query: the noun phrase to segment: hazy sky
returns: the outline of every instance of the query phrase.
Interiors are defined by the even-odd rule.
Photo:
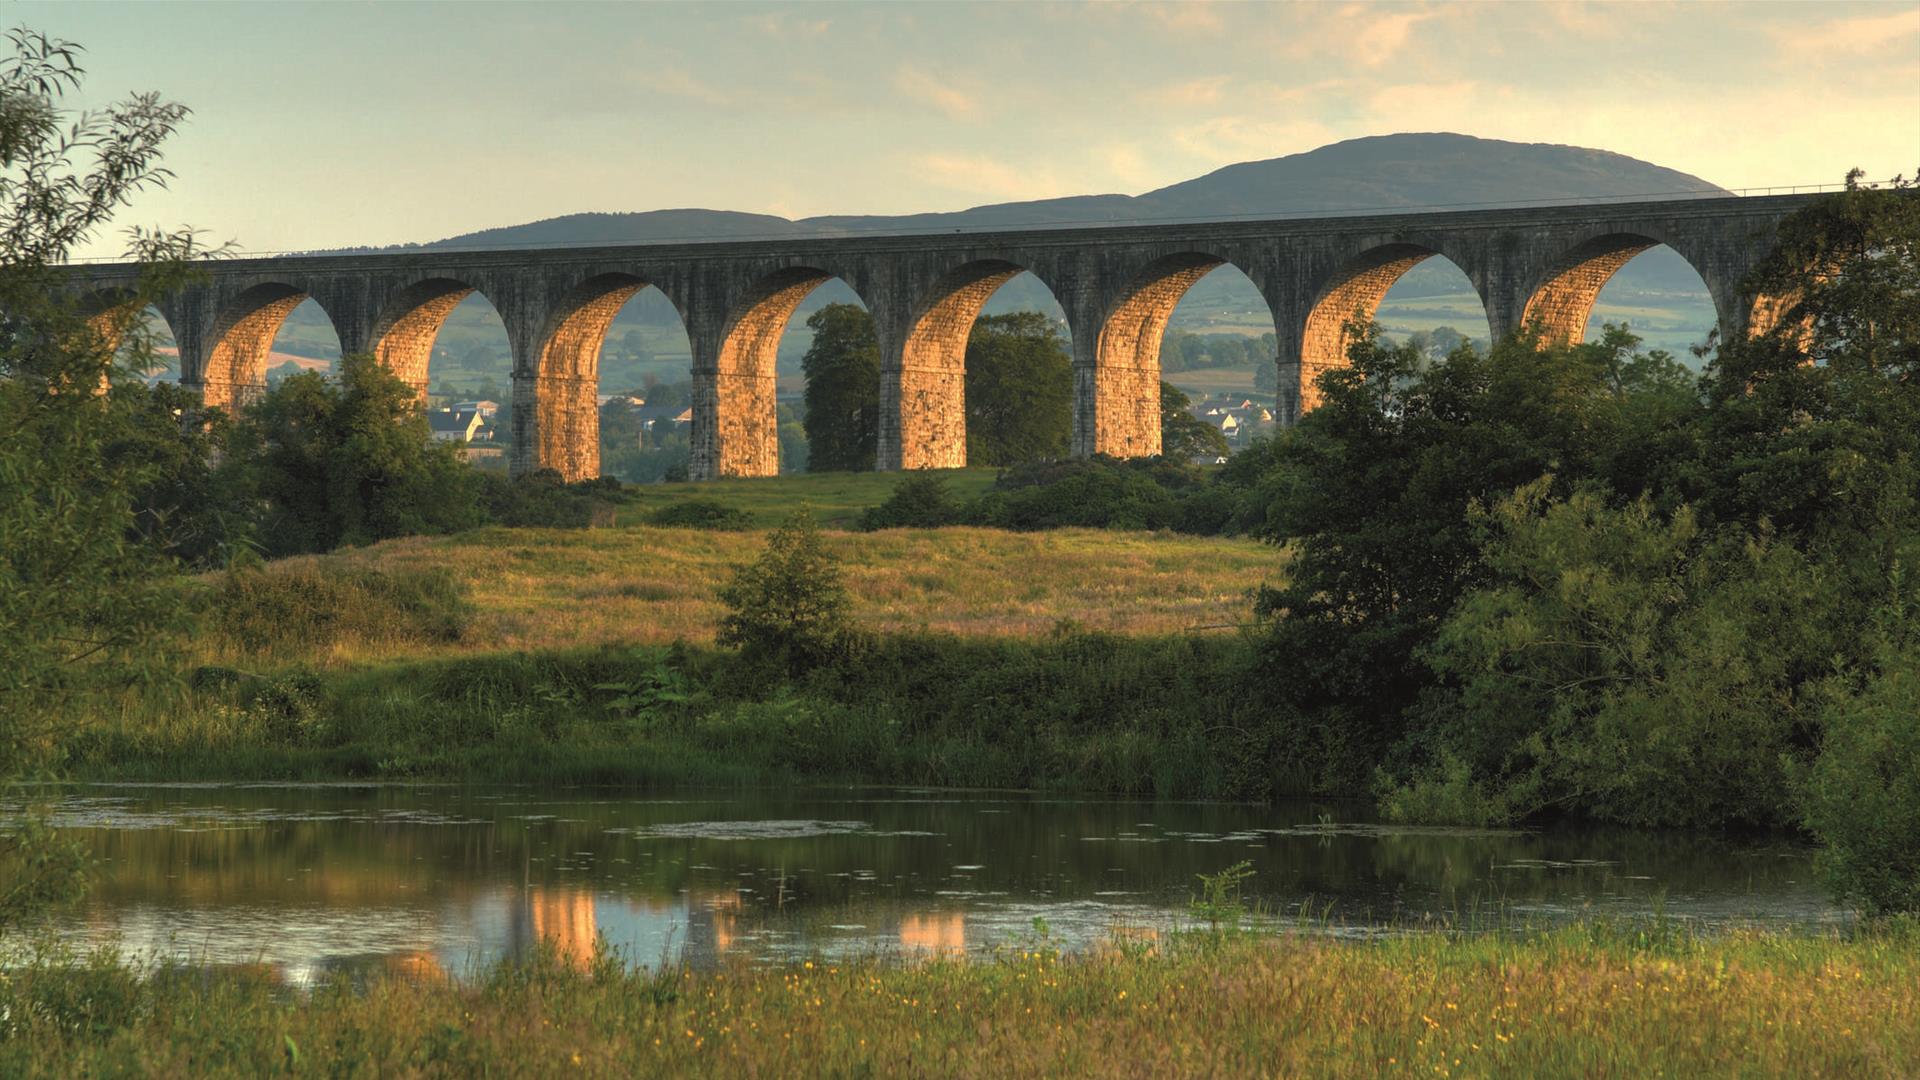
[[[167,157],[179,176],[170,192],[144,198],[132,217],[147,224],[190,224],[254,250],[420,241],[568,213],[695,206],[787,214],[914,212],[1068,194],[1147,191],[1233,162],[1281,156],[1354,136],[1432,130],[1613,149],[1733,187],[1834,181],[1855,164],[1877,178],[1920,167],[1920,3],[1782,3],[1225,4],[1215,3],[904,4],[14,4],[8,18],[86,46],[90,102],[154,88],[196,110]]]

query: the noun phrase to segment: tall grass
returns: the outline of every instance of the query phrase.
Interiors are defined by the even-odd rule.
[[[251,574],[210,578],[214,595],[194,636],[175,652],[199,663],[233,663],[257,641],[277,659],[322,666],[394,658],[604,645],[711,641],[724,612],[716,592],[734,567],[759,556],[764,533],[635,527],[599,530],[484,529],[449,537],[421,537],[273,563]],[[1253,541],[1093,530],[1014,534],[987,529],[954,528],[825,535],[852,594],[855,624],[874,633],[936,631],[979,638],[1042,635],[1063,620],[1128,634],[1164,634],[1239,623],[1248,617],[1248,590],[1280,577],[1285,556]],[[448,594],[463,589],[469,605],[464,613]]]
[[[112,963],[15,971],[0,986],[0,1073],[20,1077],[337,1075],[1010,1076],[1418,1075],[1443,1076],[1908,1076],[1920,1053],[1920,939],[1906,926],[1842,937],[1743,933],[1711,938],[1578,926],[1540,934],[1455,937],[1431,931],[1367,942],[1248,935],[1123,942],[1100,953],[1066,958],[1044,947],[901,966],[873,961],[645,972],[599,958],[574,968],[552,955],[465,986],[396,977],[327,981],[309,996],[288,993],[264,972],[156,973],[147,979]]]
[[[409,777],[651,785],[673,782],[748,783],[809,779],[1064,789],[1184,797],[1252,797],[1290,790],[1256,695],[1246,689],[1253,652],[1238,636],[1134,637],[1063,631],[1032,641],[907,635],[875,640],[856,653],[798,675],[738,653],[700,646],[613,648],[414,660],[314,671],[295,669],[135,690],[66,718],[61,727],[65,767],[82,777],[134,779]]]

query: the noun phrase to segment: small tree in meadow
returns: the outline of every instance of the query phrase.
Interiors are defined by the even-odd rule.
[[[750,654],[785,657],[790,666],[801,668],[820,663],[845,650],[853,639],[849,596],[837,564],[825,548],[811,513],[802,509],[769,535],[766,549],[756,562],[737,568],[731,581],[718,594],[730,610],[720,626],[719,643],[738,646]]]

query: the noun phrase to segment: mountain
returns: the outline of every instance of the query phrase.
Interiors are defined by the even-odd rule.
[[[834,215],[791,220],[775,216],[699,209],[577,214],[457,236],[421,246],[438,250],[582,243],[624,243],[674,240],[772,238],[900,231],[1009,228],[1088,223],[1361,212],[1407,207],[1494,206],[1632,196],[1692,197],[1730,194],[1700,178],[1608,151],[1549,144],[1517,143],[1446,133],[1388,135],[1349,140],[1295,155],[1226,166],[1207,175],[1135,196],[1106,194],[987,205],[954,212],[901,215]]]

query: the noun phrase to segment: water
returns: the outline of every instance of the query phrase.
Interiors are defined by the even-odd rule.
[[[463,976],[543,943],[582,962],[601,938],[632,963],[947,952],[985,950],[1033,939],[1040,919],[1051,943],[1071,949],[1181,925],[1198,876],[1247,859],[1255,870],[1247,894],[1272,916],[1328,933],[1369,933],[1425,923],[1484,926],[1596,915],[1803,926],[1839,921],[1811,874],[1811,850],[1790,840],[1608,830],[1423,829],[1366,824],[1356,806],[1169,803],[925,790],[802,791],[660,797],[592,791],[405,785],[260,785],[82,786],[60,798],[55,824],[84,840],[100,863],[93,895],[61,932],[76,945],[109,945],[132,957],[268,966],[296,986],[336,968]]]

